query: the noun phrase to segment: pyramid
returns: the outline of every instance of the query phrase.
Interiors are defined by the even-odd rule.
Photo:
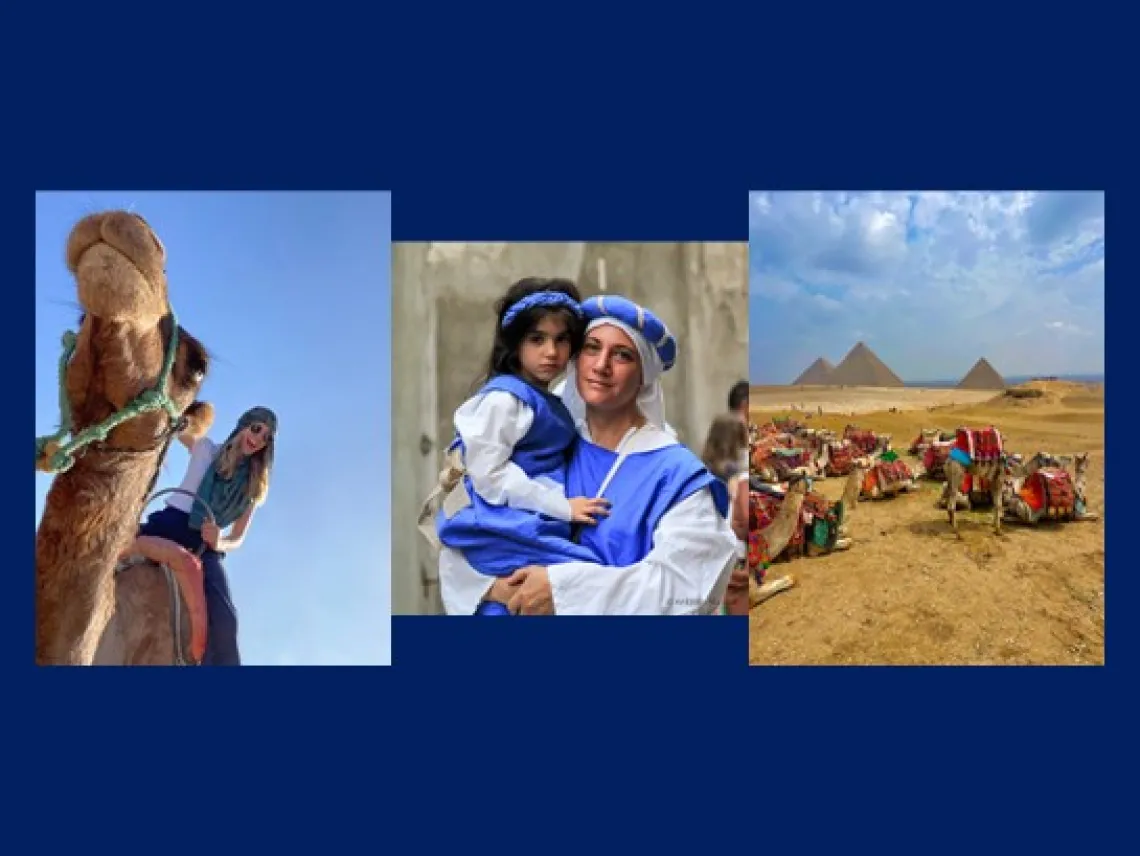
[[[993,389],[997,390],[1004,389],[1006,385],[1002,377],[983,356],[977,361],[973,367],[963,378],[957,386],[962,389],[973,389],[980,390]]]
[[[858,342],[829,376],[829,383],[835,385],[888,387],[903,386],[903,381],[862,342]]]
[[[834,370],[834,366],[825,358],[819,357],[794,381],[792,385],[827,385],[831,383],[831,374]]]

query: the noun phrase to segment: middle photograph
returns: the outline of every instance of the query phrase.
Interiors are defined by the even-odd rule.
[[[503,615],[747,615],[747,268],[747,243],[567,243],[393,243],[393,332],[392,396],[393,442],[392,596],[394,614]]]

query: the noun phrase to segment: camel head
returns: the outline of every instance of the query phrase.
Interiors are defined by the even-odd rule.
[[[74,352],[66,373],[67,395],[71,405],[73,426],[77,432],[116,413],[158,382],[174,328],[165,275],[166,252],[162,243],[143,217],[122,210],[87,215],[74,226],[67,240],[66,262],[75,279],[83,313]],[[179,413],[186,414],[207,375],[209,358],[203,345],[179,325],[177,351],[166,392]],[[170,417],[163,409],[141,414],[114,429],[107,441],[111,447],[142,449],[154,446],[157,438],[169,427]],[[203,419],[213,420],[213,409],[199,403],[194,413],[195,427],[200,429]]]

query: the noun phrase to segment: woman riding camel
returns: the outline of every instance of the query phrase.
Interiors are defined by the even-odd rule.
[[[649,310],[625,298],[608,295],[587,299],[580,307],[587,323],[582,351],[569,365],[562,397],[579,435],[567,465],[565,495],[609,500],[609,513],[593,525],[575,526],[574,539],[600,557],[601,562],[573,561],[521,567],[509,576],[493,579],[473,569],[460,551],[443,546],[439,559],[441,594],[448,614],[476,614],[484,603],[504,604],[512,614],[646,615],[709,614],[719,609],[737,551],[737,540],[727,520],[729,501],[726,488],[690,450],[680,444],[666,427],[661,375],[675,364],[677,344],[665,325]]]
[[[224,443],[219,445],[205,437],[196,439],[183,435],[178,438],[190,451],[190,461],[180,488],[189,494],[172,494],[166,501],[165,507],[151,514],[139,532],[139,536],[151,536],[170,540],[191,551],[206,545],[201,559],[207,612],[207,645],[202,665],[241,665],[237,636],[237,614],[233,604],[222,560],[227,553],[239,547],[248,533],[254,509],[266,499],[273,460],[277,418],[267,407],[254,407],[244,413]],[[203,501],[215,517],[213,522],[206,518]],[[221,531],[232,526],[225,536]]]

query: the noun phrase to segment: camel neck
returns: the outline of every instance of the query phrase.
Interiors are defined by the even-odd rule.
[[[159,452],[128,457],[92,455],[80,459],[69,471],[56,476],[48,493],[42,518],[36,532],[37,664],[89,664],[113,607],[113,568],[136,534],[147,493],[159,462]]]

